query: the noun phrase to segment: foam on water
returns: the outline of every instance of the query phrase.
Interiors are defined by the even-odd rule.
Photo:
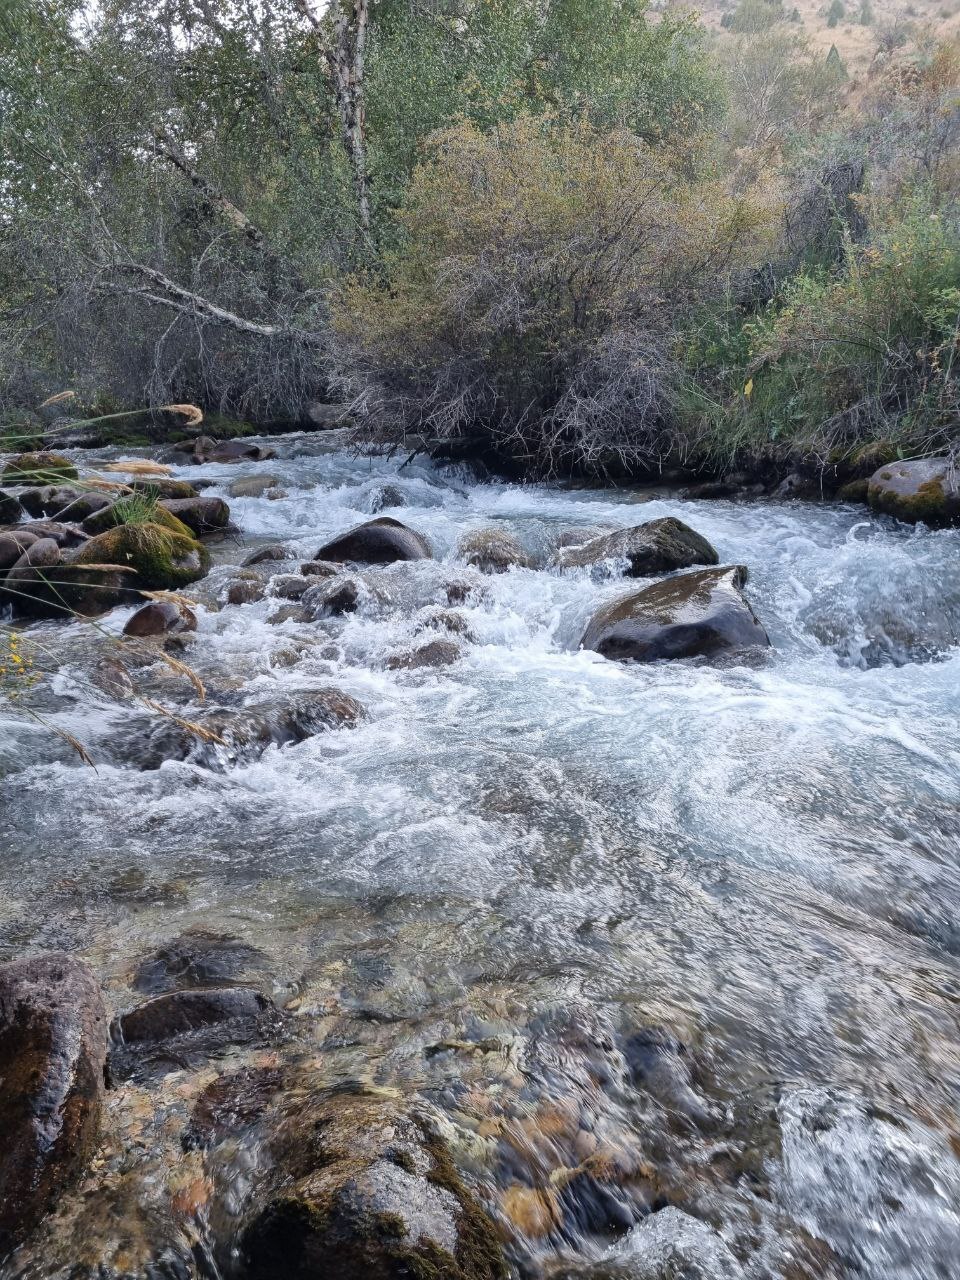
[[[596,1004],[673,1010],[716,1047],[722,1087],[733,1096],[768,1078],[802,1082],[780,1104],[784,1147],[776,1184],[785,1207],[865,1280],[928,1280],[957,1273],[959,1168],[946,1140],[960,1072],[956,1011],[960,946],[960,626],[959,533],[905,529],[845,507],[687,502],[674,495],[473,484],[461,473],[327,449],[311,439],[282,442],[278,460],[177,470],[227,496],[232,480],[267,471],[288,496],[230,500],[247,547],[219,546],[196,633],[183,655],[210,686],[210,701],[241,705],[334,685],[362,701],[369,717],[356,731],[323,734],[217,771],[188,760],[141,773],[128,749],[150,717],[95,691],[87,675],[103,635],[84,627],[34,629],[60,662],[47,712],[91,749],[99,772],[83,769],[65,744],[5,712],[0,727],[0,943],[6,951],[58,937],[111,958],[137,931],[111,932],[113,910],[93,889],[134,865],[160,885],[185,876],[193,898],[183,915],[225,922],[256,918],[267,943],[328,899],[390,902],[414,926],[425,901],[439,902],[458,924],[446,944],[407,942],[417,982],[577,973]],[[548,558],[565,527],[617,528],[666,515],[680,516],[716,545],[722,561],[749,566],[748,593],[777,650],[763,666],[616,665],[577,648],[584,626],[598,605],[627,588],[606,570],[551,571]],[[370,588],[357,614],[320,624],[269,623],[275,600],[216,610],[216,592],[251,545],[282,540],[303,557],[376,510],[405,521],[429,538],[437,559],[363,574]],[[459,536],[495,523],[513,532],[539,566],[492,578],[461,608],[473,637],[458,664],[440,671],[389,671],[385,659],[423,639],[422,617],[463,569],[454,556]],[[186,716],[200,712],[188,685],[168,675],[161,697]],[[809,1119],[826,1086],[841,1090],[823,1130]],[[50,923],[65,882],[80,884],[62,918]],[[293,642],[305,647],[293,666],[274,661]],[[102,624],[116,635],[128,614],[119,610]]]

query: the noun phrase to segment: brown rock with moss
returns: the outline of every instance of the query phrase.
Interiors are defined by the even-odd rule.
[[[78,470],[70,460],[60,454],[45,452],[27,452],[17,456],[7,463],[2,473],[4,482],[9,484],[46,485],[64,480],[77,480]]]
[[[129,586],[152,590],[177,589],[195,581],[205,574],[209,566],[209,553],[185,530],[181,532],[157,522],[150,521],[142,524],[123,524],[92,538],[73,556],[71,564],[78,567],[87,564],[108,564],[133,569]]]
[[[4,1137],[0,1157],[0,1258],[28,1235],[59,1194],[80,1175],[96,1139],[103,1096],[103,1075],[107,1043],[106,1017],[98,984],[85,965],[62,953],[51,953],[0,967],[0,1130]]]
[[[507,1275],[498,1231],[457,1174],[443,1143],[430,1132],[428,1121],[399,1103],[365,1095],[333,1094],[283,1122],[272,1145],[274,1185],[262,1207],[252,1214],[240,1236],[245,1280],[310,1280],[336,1275],[339,1280],[502,1280]]]
[[[929,458],[891,463],[881,467],[870,477],[867,496],[870,507],[876,512],[889,515],[908,523],[925,523],[933,527],[945,527],[960,522],[960,480],[953,462],[950,458]]]

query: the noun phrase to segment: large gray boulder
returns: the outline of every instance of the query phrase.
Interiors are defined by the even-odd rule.
[[[341,563],[386,564],[401,561],[416,561],[431,558],[430,546],[423,537],[400,522],[390,517],[379,517],[358,526],[324,545],[317,553],[315,559]]]
[[[880,467],[868,480],[867,499],[872,510],[911,523],[922,522],[935,527],[943,527],[960,522],[960,477],[951,458],[930,458],[918,460],[894,462]]]
[[[0,1259],[27,1236],[57,1197],[79,1177],[96,1140],[102,1105],[107,1037],[106,1016],[98,984],[85,965],[63,953],[50,953],[0,967],[0,1132],[4,1136],[0,1153]]]
[[[406,1280],[428,1276],[433,1280],[500,1280],[507,1275],[497,1230],[458,1177],[441,1142],[431,1134],[425,1121],[397,1103],[374,1096],[333,1094],[292,1115],[280,1128],[272,1144],[273,1186],[248,1219],[240,1239],[244,1280],[312,1280],[336,1276],[338,1280]]]
[[[664,517],[632,528],[615,531],[578,546],[561,548],[558,554],[560,567],[583,567],[609,560],[628,560],[627,577],[649,577],[699,565],[716,565],[719,559],[717,551],[709,542],[682,521],[672,517]]]
[[[674,577],[615,600],[600,609],[589,624],[580,643],[583,648],[593,650],[610,659],[643,662],[714,655],[724,651],[769,646],[769,638],[740,589],[746,580],[746,570],[742,565],[696,571]]]

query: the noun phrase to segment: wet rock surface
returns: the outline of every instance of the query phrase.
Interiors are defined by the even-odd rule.
[[[259,949],[233,935],[194,929],[173,938],[139,963],[131,981],[133,988],[141,993],[155,995],[181,989],[223,986],[262,964],[265,958]]]
[[[197,617],[184,602],[171,600],[153,601],[139,609],[125,624],[123,630],[124,635],[140,637],[175,635],[188,631],[195,631],[197,627]]]
[[[316,560],[365,564],[388,564],[400,561],[415,561],[431,558],[431,551],[427,542],[422,536],[398,521],[389,517],[381,517],[367,522],[324,544],[317,553]]]
[[[605,605],[593,618],[582,638],[581,645],[613,660],[647,662],[669,659],[710,656],[725,651],[769,646],[769,639],[741,590],[747,574],[741,566],[682,574]]]
[[[56,1198],[76,1181],[96,1141],[103,1096],[103,1073],[106,1051],[106,1016],[98,983],[87,967],[64,953],[52,953],[0,967],[0,1131],[4,1136],[0,1157],[0,1259],[31,1231]]]
[[[245,1225],[241,1241],[245,1280],[272,1280],[281,1275],[293,1280],[311,1280],[332,1266],[341,1280],[397,1280],[428,1275],[436,1280],[505,1280],[507,1273],[496,1228],[455,1173],[441,1142],[430,1134],[423,1121],[391,1103],[339,1093],[311,1106],[307,1113],[279,1133],[273,1144],[280,1185]]]
[[[157,997],[117,1018],[111,1026],[110,1077],[118,1081],[174,1067],[195,1065],[231,1046],[266,1043],[280,1032],[281,1018],[273,1002],[254,988],[231,987],[174,991]]]
[[[503,573],[514,567],[529,568],[531,563],[529,557],[514,537],[505,530],[493,528],[478,530],[464,536],[457,546],[457,556],[482,573],[493,574]]]
[[[682,521],[672,517],[665,517],[630,529],[620,530],[577,546],[562,548],[559,553],[559,564],[563,567],[583,567],[609,560],[624,560],[628,562],[627,576],[650,577],[700,565],[716,565],[719,561],[718,554],[709,542]]]

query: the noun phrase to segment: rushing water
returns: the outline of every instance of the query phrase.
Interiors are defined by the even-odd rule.
[[[176,468],[226,496],[234,479],[269,471],[286,496],[229,499],[245,542],[217,545],[212,575],[196,587],[200,628],[179,655],[207,682],[209,704],[239,705],[335,684],[368,710],[364,724],[245,759],[210,758],[137,768],[150,716],[96,688],[89,674],[130,611],[93,626],[31,627],[53,674],[46,714],[85,743],[96,773],[42,727],[0,710],[0,958],[57,946],[82,953],[96,968],[116,1009],[136,1003],[130,975],[141,956],[193,926],[242,937],[266,956],[259,978],[302,1024],[321,1081],[354,1075],[420,1094],[446,1111],[465,1168],[495,1210],[508,1185],[556,1187],[585,1141],[639,1151],[660,1170],[645,1207],[680,1206],[643,1218],[635,1174],[620,1235],[597,1231],[589,1212],[545,1231],[520,1212],[515,1266],[570,1275],[848,1277],[864,1280],[938,1280],[960,1276],[960,722],[960,533],[908,529],[843,506],[685,501],[672,494],[475,484],[462,472],[361,457],[315,438],[287,437],[268,463]],[[487,579],[461,608],[471,631],[460,662],[437,671],[390,671],[385,659],[409,646],[453,578],[470,578],[454,555],[461,534],[493,525],[508,528],[543,567],[565,529],[629,526],[662,515],[679,515],[751,574],[747,592],[776,649],[764,663],[618,665],[577,649],[587,619],[624,584],[586,570],[520,569]],[[382,510],[427,536],[436,559],[364,572],[370,591],[348,619],[271,624],[278,601],[218,607],[231,568],[260,543],[283,541],[306,559],[329,537]],[[612,1046],[653,1025],[684,1042],[686,1067],[666,1085]],[[511,1090],[529,1141],[513,1143],[519,1170],[490,1153],[482,1117]],[[200,712],[191,684],[171,671],[150,669],[150,695],[187,717]],[[173,1157],[156,1136],[142,1185],[117,1156],[132,1213]],[[112,1104],[119,1147],[144,1123],[128,1094]],[[547,1125],[549,1107],[577,1111],[573,1137]],[[53,1274],[62,1260],[50,1242],[31,1275]]]

